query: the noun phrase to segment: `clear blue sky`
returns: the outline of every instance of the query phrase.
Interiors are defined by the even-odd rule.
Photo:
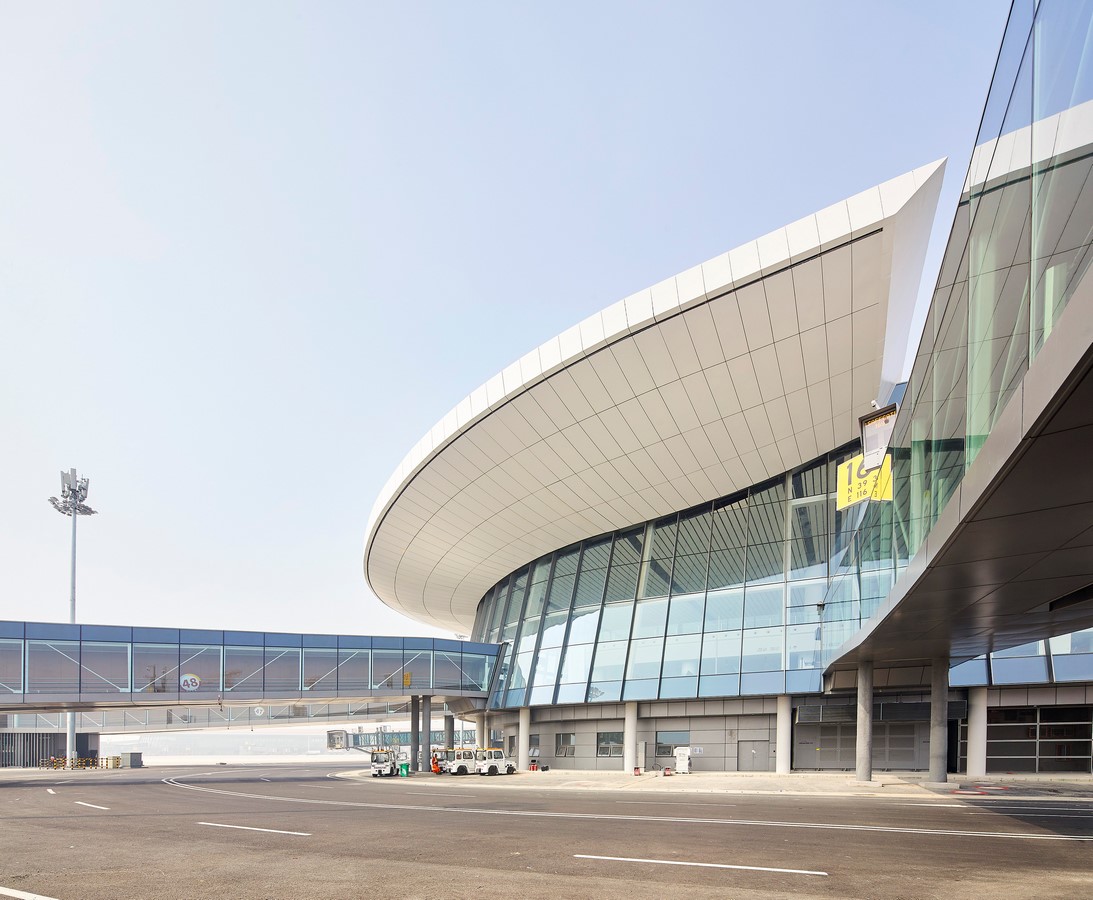
[[[949,155],[942,241],[971,148],[1008,9],[1007,2],[418,3],[31,3],[0,0],[0,618],[67,621],[69,529],[45,499],[59,490],[59,469],[74,466],[92,478],[90,502],[101,514],[80,521],[79,618],[82,622],[319,632],[433,634],[383,607],[370,593],[362,576],[363,533],[372,502],[407,450],[462,397],[531,348],[623,296],[876,183]]]

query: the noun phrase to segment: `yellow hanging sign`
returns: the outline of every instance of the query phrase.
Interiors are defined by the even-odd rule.
[[[869,471],[865,470],[864,455],[858,455],[839,465],[837,471],[837,511],[867,500],[889,501],[893,500],[892,485],[891,456],[886,454],[882,466]]]

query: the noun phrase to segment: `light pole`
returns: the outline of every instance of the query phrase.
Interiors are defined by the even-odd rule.
[[[97,512],[85,504],[88,493],[89,479],[85,477],[78,480],[75,468],[61,472],[62,489],[60,498],[49,496],[49,501],[57,511],[72,518],[70,624],[76,624],[76,551],[77,517],[83,515],[93,515]],[[67,756],[74,767],[77,756],[76,747],[76,712],[68,712],[67,717]]]

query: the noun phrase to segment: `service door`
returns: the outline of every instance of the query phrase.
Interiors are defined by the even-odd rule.
[[[738,746],[738,771],[771,771],[770,762],[769,741],[739,741]]]

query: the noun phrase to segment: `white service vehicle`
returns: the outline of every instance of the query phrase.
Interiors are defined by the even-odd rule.
[[[457,775],[465,775],[476,771],[476,750],[467,748],[456,748],[448,752],[449,758],[442,765],[448,774]]]
[[[475,751],[475,771],[480,775],[515,774],[516,766],[505,754],[504,750],[497,748],[479,749]]]
[[[371,756],[371,771],[372,777],[387,776],[394,776],[398,774],[398,763],[396,751],[385,748],[380,748],[372,751]]]

